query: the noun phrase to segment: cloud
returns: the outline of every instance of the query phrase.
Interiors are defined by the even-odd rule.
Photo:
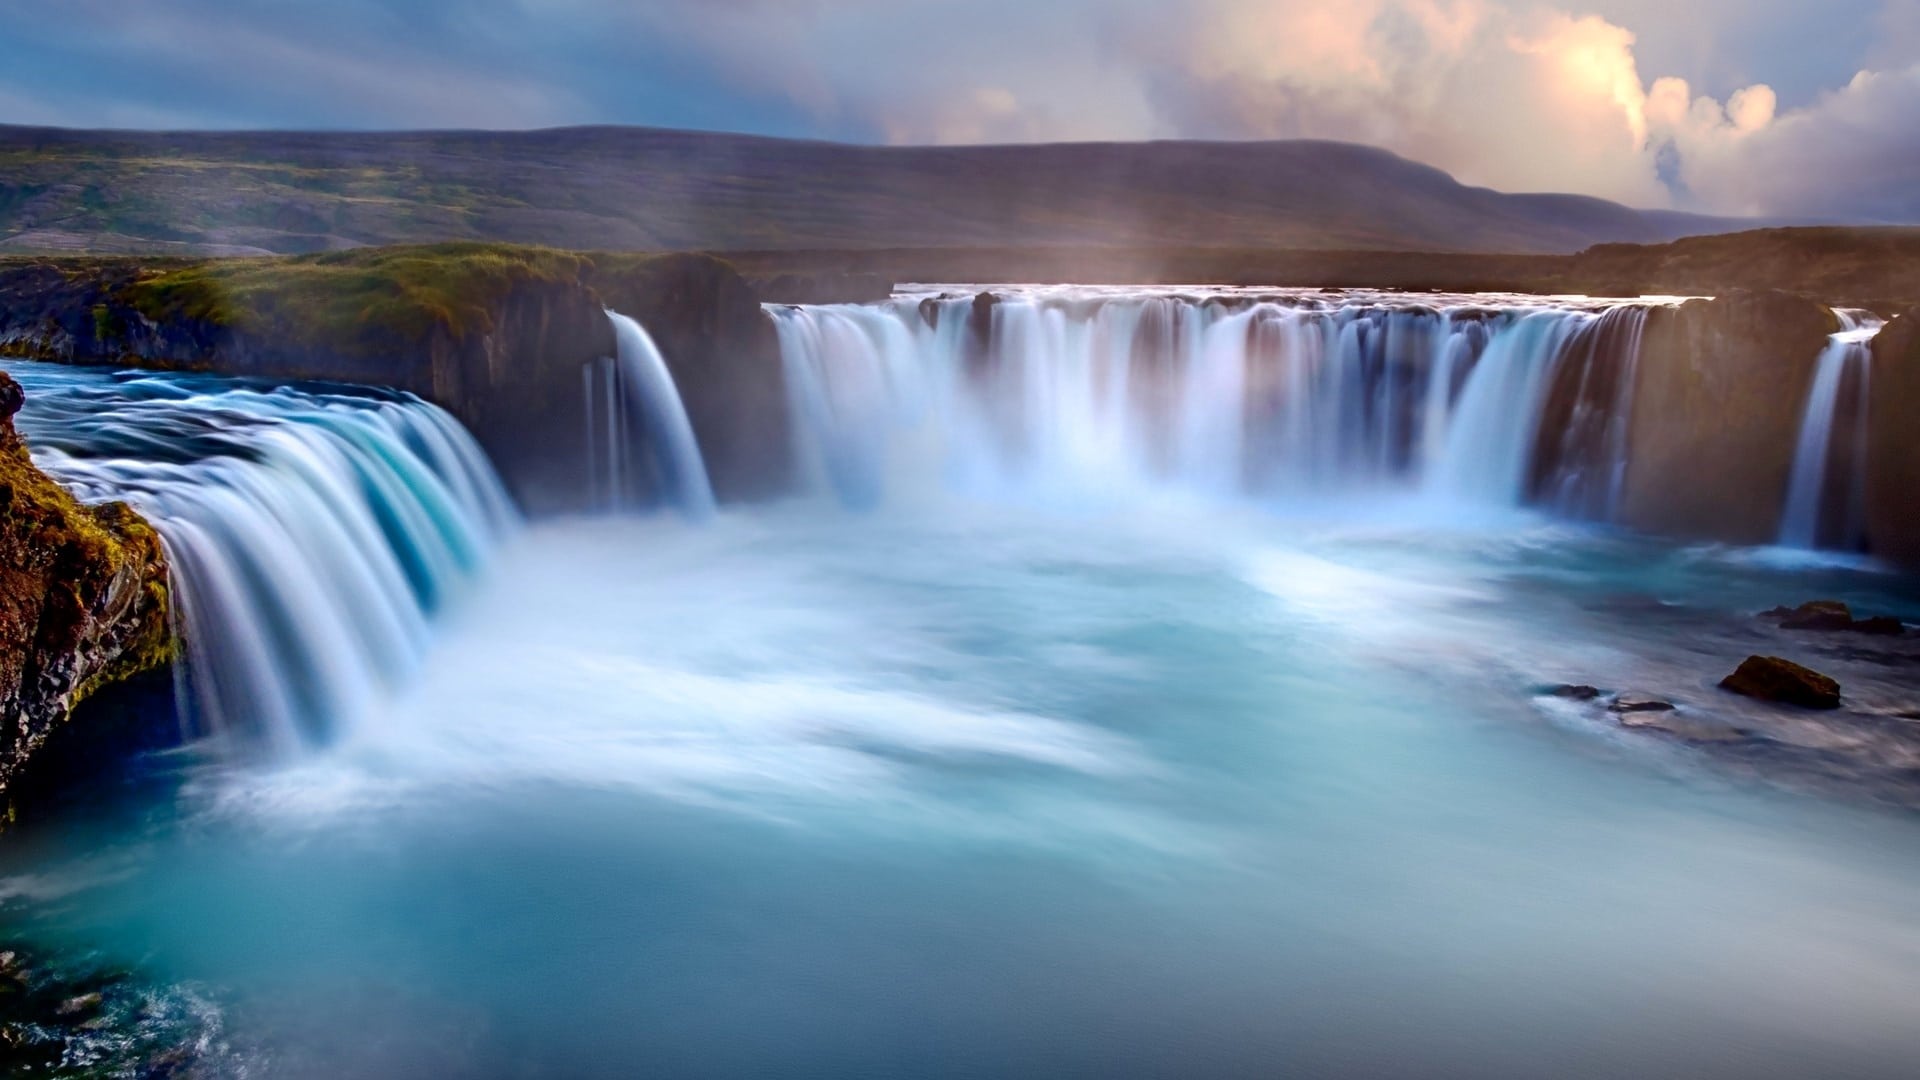
[[[1335,137],[1376,144],[1445,169],[1467,182],[1510,190],[1582,192],[1645,207],[1677,207],[1732,214],[1920,221],[1920,66],[1866,73],[1801,107],[1782,112],[1777,91],[1765,82],[1736,88],[1722,100],[1695,92],[1684,78],[1642,76],[1633,32],[1598,15],[1577,15],[1548,5],[1496,0],[1356,0],[1337,11],[1312,0],[1204,0],[1197,19],[1142,26],[1136,41],[1152,72],[1152,100],[1166,132],[1221,137]]]
[[[1700,202],[1735,214],[1790,215],[1896,222],[1920,222],[1920,63],[1898,71],[1860,72],[1846,86],[1824,95],[1804,108],[1773,117],[1771,94],[1759,86],[1746,98],[1737,95],[1718,116],[1711,99],[1700,99],[1669,131],[1680,156],[1682,180]]]
[[[1633,53],[1633,34],[1600,18],[1540,8],[1518,10],[1482,0],[1364,0],[1329,18],[1327,6],[1300,0],[1210,0],[1209,23],[1234,27],[1233,33],[1196,35],[1181,43],[1157,81],[1155,99],[1171,128],[1225,136],[1345,138],[1374,143],[1451,171],[1467,182],[1516,190],[1581,191],[1645,206],[1669,201],[1648,154],[1643,88]]]
[[[1317,137],[1371,143],[1448,170],[1467,182],[1509,190],[1580,192],[1640,205],[1741,213],[1920,220],[1915,181],[1920,5],[1906,0],[1378,0],[666,0],[335,0],[324,8],[262,0],[173,0],[165,5],[73,0],[59,7],[0,6],[0,120],[85,125],[327,127],[525,127],[572,123],[636,123],[875,142],[994,142],[1080,139]]]

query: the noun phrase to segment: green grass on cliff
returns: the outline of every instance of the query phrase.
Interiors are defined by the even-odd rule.
[[[243,331],[273,331],[299,340],[340,344],[388,339],[418,340],[441,328],[456,338],[489,329],[489,306],[516,287],[531,282],[577,281],[588,264],[585,256],[553,249],[482,243],[453,243],[429,246],[357,250],[287,258],[217,260],[187,265],[146,276],[127,288],[126,299],[138,312],[158,322],[189,320]]]
[[[169,604],[161,543],[154,529],[123,503],[87,506],[37,468],[9,420],[0,417],[0,706],[6,705],[6,688],[18,686],[20,675],[37,647],[65,648],[76,642],[90,614],[103,603],[117,576],[130,569],[139,575],[144,596],[131,610],[139,619],[138,633],[130,634],[125,651],[110,665],[93,672],[70,693],[69,704],[77,704],[108,683],[162,666],[174,659],[176,644],[168,623]]]

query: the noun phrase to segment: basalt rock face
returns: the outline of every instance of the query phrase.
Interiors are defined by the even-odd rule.
[[[724,261],[703,255],[670,255],[627,266],[608,262],[591,273],[588,280],[606,305],[639,321],[653,338],[674,377],[717,496],[724,501],[754,500],[789,492],[794,473],[788,402],[777,334],[753,287]]]
[[[1622,524],[1652,532],[1736,543],[1767,543],[1777,536],[1803,410],[1816,359],[1839,324],[1830,309],[1812,300],[1780,292],[1734,292],[1724,297],[1651,311],[1644,334],[1639,372],[1632,403],[1629,464],[1623,497]]]
[[[753,288],[725,262],[704,256],[594,257],[534,249],[455,247],[223,264],[160,260],[26,260],[0,264],[0,355],[73,363],[113,363],[289,380],[321,380],[380,385],[410,391],[449,410],[473,431],[524,508],[533,512],[574,510],[586,504],[584,364],[617,351],[607,307],[636,317],[657,341],[676,380],[720,499],[757,499],[788,491],[792,474],[786,401],[776,333]]]
[[[166,666],[173,658],[165,555],[157,534],[124,503],[85,507],[34,466],[10,419],[23,400],[17,383],[0,372],[0,534],[0,793],[24,773],[34,755],[67,721],[75,706],[117,683]]]
[[[574,509],[586,499],[581,467],[584,417],[581,368],[588,360],[615,352],[613,332],[598,295],[576,282],[529,284],[497,302],[487,326],[462,336],[437,328],[426,349],[430,384],[415,391],[455,414],[477,438],[523,509],[533,513]]]
[[[141,275],[141,267],[127,261],[93,260],[79,264],[60,264],[44,261],[19,263],[0,268],[0,355],[57,362],[114,361],[128,356],[157,366],[189,367],[220,344],[224,334],[220,328],[195,320],[155,321],[127,302],[126,292]]]
[[[1874,341],[1871,374],[1867,500],[1867,525],[1869,544],[1877,555],[1908,566],[1920,566],[1920,433],[1916,433],[1915,420],[1920,417],[1920,308],[1910,308],[1889,322]]]

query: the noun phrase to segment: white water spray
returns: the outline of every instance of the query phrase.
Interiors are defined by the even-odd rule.
[[[1865,473],[1871,342],[1885,323],[1867,311],[1835,309],[1841,325],[1818,358],[1803,417],[1780,532],[1781,545],[1809,549],[1826,546],[1858,550],[1865,538]]]
[[[184,717],[193,734],[219,734],[284,753],[328,740],[379,697],[402,684],[425,654],[430,621],[479,569],[518,516],[480,448],[448,414],[412,396],[253,389],[241,384],[166,375],[123,380],[102,372],[9,365],[30,392],[19,421],[31,440],[37,463],[85,501],[127,500],[157,527],[171,562],[177,625],[187,656],[177,668]]]
[[[615,330],[618,358],[588,363],[584,373],[589,484],[598,505],[612,511],[627,509],[635,460],[653,462],[667,499],[684,514],[697,519],[713,515],[715,499],[698,442],[669,368],[651,337],[636,320],[609,310],[607,314]],[[636,431],[647,441],[637,448],[633,443]]]
[[[1624,470],[1627,409],[1645,306],[1514,297],[1421,297],[1217,290],[1198,296],[1157,289],[1000,289],[989,306],[965,290],[913,295],[875,306],[774,307],[807,475],[851,505],[868,506],[932,480],[978,493],[1019,489],[1082,497],[1172,487],[1209,496],[1335,496],[1394,491],[1498,508],[1539,501],[1610,515]],[[1595,428],[1590,438],[1544,440],[1540,420],[1550,401],[1563,399]]]

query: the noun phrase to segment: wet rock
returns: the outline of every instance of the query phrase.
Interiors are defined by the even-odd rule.
[[[992,323],[994,310],[1000,304],[1000,298],[993,292],[982,292],[976,296],[971,307],[969,319],[969,328],[975,339],[984,345],[991,340]]]
[[[1795,630],[1842,631],[1853,628],[1854,619],[1850,608],[1844,603],[1837,601],[1812,601],[1804,604],[1780,616],[1782,629]]]
[[[1900,619],[1887,616],[1877,616],[1855,622],[1851,628],[1856,632],[1878,636],[1902,636],[1905,632],[1905,625]]]
[[[994,313],[1002,300],[993,292],[981,292],[974,299],[968,312],[966,344],[964,360],[969,370],[980,371],[992,363],[992,340]]]
[[[1608,706],[1611,711],[1622,714],[1633,714],[1667,712],[1674,711],[1676,707],[1670,702],[1651,695],[1639,693],[1624,693],[1616,696]]]
[[[1847,604],[1837,601],[1812,601],[1795,608],[1778,607],[1762,613],[1762,617],[1778,620],[1782,629],[1827,632],[1849,631],[1878,636],[1902,636],[1906,628],[1900,619],[1888,616],[1878,616],[1856,620]]]
[[[99,1011],[103,1003],[103,994],[96,992],[71,997],[63,1001],[56,1010],[56,1015],[63,1017],[75,1017],[89,1015]]]
[[[86,506],[36,468],[10,417],[0,417],[0,596],[0,716],[7,724],[0,732],[0,793],[9,800],[1,818],[16,811],[12,789],[81,702],[110,686],[169,664],[175,645],[169,625],[166,559],[156,532],[123,503]],[[12,378],[0,372],[0,397],[22,393]]]
[[[1590,701],[1599,697],[1601,692],[1598,688],[1590,685],[1578,684],[1563,684],[1550,688],[1549,695],[1556,697],[1582,701]]]
[[[1815,358],[1839,324],[1830,309],[1812,300],[1779,292],[1738,292],[1652,311],[1646,322],[1630,410],[1629,461],[1618,522],[1649,532],[1737,543],[1766,543],[1776,538]]]
[[[1817,709],[1837,709],[1841,704],[1840,685],[1831,678],[1783,658],[1766,656],[1751,656],[1738,669],[1719,684],[1721,688],[1747,697]]]

